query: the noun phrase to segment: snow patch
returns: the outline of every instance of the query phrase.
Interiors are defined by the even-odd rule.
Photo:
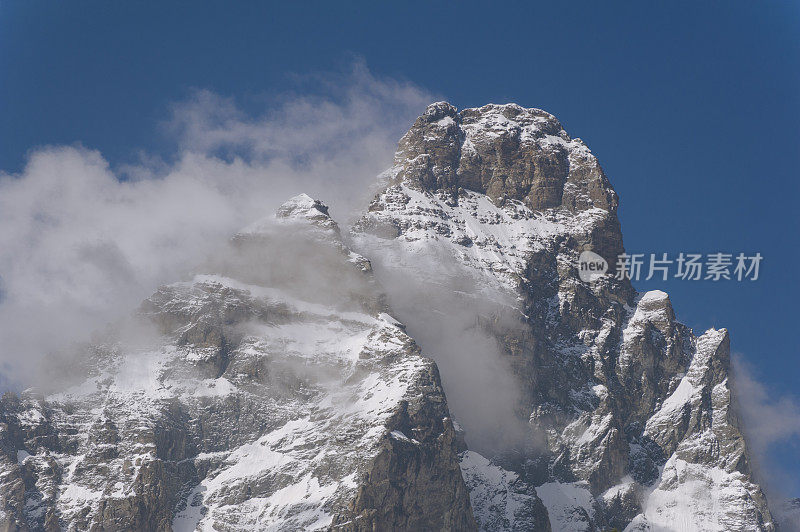
[[[550,518],[551,527],[553,532],[569,532],[594,530],[593,519],[595,512],[593,504],[593,498],[586,483],[568,483],[550,482],[537,487],[536,492],[546,507]]]

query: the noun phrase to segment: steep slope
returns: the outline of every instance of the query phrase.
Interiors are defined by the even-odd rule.
[[[531,529],[531,523],[548,521],[553,530],[633,529],[637,530],[772,530],[774,526],[761,489],[752,479],[744,438],[739,430],[730,378],[729,337],[725,330],[710,330],[699,337],[676,320],[668,296],[662,292],[635,293],[629,282],[607,275],[588,283],[578,277],[577,258],[584,249],[596,252],[613,265],[623,249],[615,194],[595,157],[579,139],[571,139],[551,114],[514,105],[492,105],[460,111],[443,101],[430,106],[401,140],[393,167],[380,177],[383,189],[351,231],[355,248],[371,259],[380,280],[387,279],[391,306],[413,336],[434,326],[447,327],[448,311],[427,314],[420,320],[419,302],[403,297],[409,286],[426,285],[435,290],[447,277],[461,279],[460,299],[453,300],[449,313],[480,306],[473,328],[498,341],[519,392],[514,398],[513,412],[527,427],[527,436],[501,446],[462,453],[462,467],[480,528],[487,530]],[[462,416],[449,372],[458,370],[457,362],[438,359],[455,416]],[[480,438],[477,422],[464,425],[467,445]],[[508,324],[508,306],[516,312],[515,324]],[[422,347],[436,356],[419,334]],[[488,299],[497,305],[481,307]]]
[[[344,530],[403,529],[470,530],[476,528],[459,466],[457,441],[435,365],[424,357],[400,324],[388,315],[366,259],[348,250],[324,205],[302,194],[283,205],[276,216],[256,223],[232,239],[230,249],[215,258],[193,280],[162,287],[143,304],[133,334],[115,334],[94,346],[75,373],[77,378],[59,389],[5,396],[0,407],[0,493],[2,527],[11,530]]]
[[[538,530],[775,530],[761,490],[751,474],[746,443],[739,429],[726,330],[710,330],[699,336],[677,321],[668,296],[659,290],[638,295],[628,282],[607,274],[587,283],[577,273],[579,253],[591,249],[612,264],[623,250],[616,195],[593,154],[547,113],[510,104],[458,111],[445,102],[431,105],[400,142],[393,167],[381,176],[381,191],[345,239],[324,205],[302,194],[290,200],[276,214],[241,231],[190,280],[162,287],[143,303],[135,319],[114,326],[73,358],[54,358],[49,387],[4,396],[0,404],[0,528],[12,530]]]

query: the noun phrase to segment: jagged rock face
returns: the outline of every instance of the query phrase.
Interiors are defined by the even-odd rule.
[[[530,209],[539,210],[560,206],[576,211],[592,207],[613,211],[617,204],[617,198],[596,160],[581,141],[570,139],[555,117],[539,109],[525,109],[516,105],[490,105],[477,109],[466,109],[460,112],[449,103],[439,102],[430,106],[401,140],[395,160],[400,180],[427,190],[447,190],[456,194],[459,187],[487,194],[493,201],[503,197],[523,201]]]
[[[162,287],[141,306],[140,319],[155,329],[146,345],[131,345],[121,340],[95,346],[84,364],[89,378],[42,397],[29,390],[19,398],[7,394],[0,405],[0,497],[3,525],[8,530],[351,530],[474,530],[475,524],[458,460],[458,444],[436,368],[386,310],[372,278],[368,261],[347,249],[325,205],[301,195],[281,206],[276,219],[258,222],[235,237],[227,253],[211,262],[213,274],[199,275],[190,281]],[[331,279],[337,279],[336,291],[322,290]]]
[[[597,161],[583,143],[569,138],[555,118],[543,111],[511,105],[493,105],[459,111],[445,102],[431,105],[400,142],[394,166],[382,176],[384,187],[351,231],[356,250],[370,257],[377,272],[408,271],[407,280],[426,280],[425,256],[452,258],[451,274],[472,280],[476,300],[504,290],[516,300],[522,327],[498,327],[492,316],[484,316],[478,325],[502,344],[522,392],[516,410],[531,426],[529,442],[484,458],[471,451],[462,454],[462,467],[480,528],[487,530],[521,530],[544,518],[554,530],[628,529],[633,530],[770,530],[775,528],[760,487],[753,481],[732,398],[728,333],[713,329],[698,337],[676,320],[669,298],[662,291],[637,295],[628,282],[607,275],[588,283],[578,277],[577,258],[581,251],[593,250],[613,265],[623,248],[614,194]],[[403,308],[390,290],[389,301],[398,317],[412,323],[414,308]]]
[[[576,270],[578,254],[591,249],[613,265],[623,249],[616,196],[595,157],[579,139],[571,139],[551,114],[514,105],[494,105],[459,111],[445,102],[431,105],[400,142],[393,168],[381,176],[382,189],[345,240],[325,205],[302,194],[282,205],[276,217],[259,221],[241,232],[191,280],[162,287],[142,304],[137,319],[92,346],[70,366],[62,367],[58,389],[4,396],[0,406],[0,526],[12,530],[508,530],[774,530],[761,488],[754,482],[736,412],[727,330],[710,330],[699,336],[677,321],[667,294],[657,291],[637,295],[628,281],[608,275],[584,283]],[[455,426],[450,413],[464,411],[445,398],[437,365],[425,356],[426,342],[414,340],[416,324],[425,319],[428,331],[452,331],[455,314],[461,376],[482,366],[469,355],[488,356],[495,346],[501,359],[490,363],[509,371],[515,393],[490,389],[523,432],[479,448],[473,425]],[[458,338],[466,316],[471,340]],[[440,305],[443,285],[451,291]]]

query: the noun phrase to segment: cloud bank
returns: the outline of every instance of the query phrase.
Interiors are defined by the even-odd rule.
[[[84,147],[51,146],[34,150],[20,174],[0,173],[0,331],[2,387],[20,387],[34,381],[47,355],[87,339],[92,331],[128,314],[160,284],[182,279],[245,225],[268,214],[288,198],[302,191],[325,200],[340,220],[369,200],[376,175],[390,164],[398,139],[434,97],[412,84],[374,77],[362,64],[356,63],[350,72],[304,79],[316,88],[314,95],[281,95],[266,103],[261,116],[247,116],[232,99],[201,90],[174,106],[165,128],[180,147],[171,164],[156,161],[116,169],[98,152]]]
[[[789,395],[777,395],[757,379],[755,370],[740,353],[733,356],[735,388],[743,421],[743,427],[757,474],[761,478],[769,500],[773,506],[778,505],[785,498],[798,496],[800,485],[792,469],[777,461],[773,453],[778,446],[795,446],[788,454],[800,455],[800,401],[797,397]]]

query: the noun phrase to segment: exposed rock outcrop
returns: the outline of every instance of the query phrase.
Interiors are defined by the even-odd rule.
[[[597,160],[582,141],[570,137],[551,114],[510,104],[460,110],[442,101],[431,105],[401,140],[393,167],[381,176],[381,191],[346,236],[322,203],[302,194],[290,200],[275,215],[245,228],[191,280],[161,287],[143,303],[135,319],[104,335],[69,367],[58,368],[64,381],[50,389],[5,395],[0,403],[0,525],[9,530],[392,530],[513,531],[638,530],[767,531],[776,529],[761,489],[753,478],[730,377],[730,339],[725,329],[696,334],[677,320],[668,295],[658,290],[638,295],[629,282],[609,274],[582,281],[576,267],[580,252],[592,250],[613,265],[623,248],[615,193]],[[495,426],[515,429],[480,444],[475,426],[458,418],[459,405],[445,397],[448,376],[429,357],[425,340],[441,340],[448,326],[463,361],[456,376],[487,369],[508,373],[490,399],[510,402]],[[420,321],[437,335],[415,335]],[[477,357],[499,355],[483,366]]]
[[[581,280],[576,269],[578,254],[591,249],[613,265],[624,247],[616,214],[617,198],[596,159],[580,140],[570,138],[553,115],[511,104],[460,110],[442,102],[431,105],[401,140],[393,168],[383,175],[385,186],[353,229],[354,243],[379,271],[408,271],[407,280],[431,277],[422,267],[425,254],[451,257],[450,274],[472,280],[474,290],[459,307],[499,290],[516,300],[521,327],[497,328],[491,315],[478,326],[503,345],[522,392],[515,411],[530,424],[529,444],[497,452],[486,467],[497,467],[495,492],[514,493],[503,487],[511,476],[533,496],[520,504],[534,509],[542,499],[553,530],[631,529],[772,530],[774,525],[761,490],[751,476],[746,444],[740,431],[730,385],[729,341],[727,332],[711,330],[698,336],[677,321],[667,294],[658,291],[637,295],[627,280],[614,279],[613,272],[588,283]],[[515,521],[500,504],[487,504],[485,482],[474,482],[477,458],[468,452],[461,458],[479,524],[484,530],[515,529]],[[390,302],[400,319],[413,320],[414,308],[404,308],[390,292]],[[466,442],[470,444],[470,427],[466,426]]]
[[[4,528],[11,530],[312,530],[475,530],[468,494],[460,471],[454,430],[437,370],[386,310],[372,278],[368,261],[347,249],[324,204],[302,195],[282,205],[276,218],[258,222],[235,237],[228,252],[211,260],[209,274],[158,289],[141,307],[136,339],[150,333],[146,345],[132,345],[116,338],[95,347],[85,361],[89,379],[41,398],[28,391],[19,398],[8,394],[0,406],[0,499]]]

